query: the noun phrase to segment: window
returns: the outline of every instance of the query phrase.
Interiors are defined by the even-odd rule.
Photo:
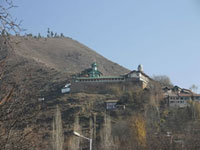
[[[188,100],[189,98],[190,97],[185,97],[185,100]]]

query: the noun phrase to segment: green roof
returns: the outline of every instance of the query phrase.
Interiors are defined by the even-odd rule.
[[[113,78],[125,78],[122,76],[102,76],[100,77],[76,77],[76,79],[100,79]]]
[[[95,62],[93,63],[92,63],[91,67],[92,65],[92,67],[97,66],[97,63]]]

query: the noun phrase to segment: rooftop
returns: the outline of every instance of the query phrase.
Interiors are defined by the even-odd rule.
[[[117,103],[119,101],[117,100],[107,100],[106,103]]]
[[[117,78],[122,78],[123,79],[125,77],[121,76],[101,76],[99,77],[76,77],[76,79],[103,79],[114,78],[119,79]]]

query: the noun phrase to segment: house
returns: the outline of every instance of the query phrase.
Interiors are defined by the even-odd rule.
[[[117,108],[117,106],[118,100],[108,100],[104,103],[106,104],[106,109],[109,110],[113,110]]]
[[[149,80],[152,80],[149,76],[145,74],[143,70],[143,66],[141,65],[139,65],[138,68],[138,70],[134,70],[125,75],[124,77],[127,81],[130,80],[137,80],[142,82],[143,84],[143,88],[146,88],[147,87],[149,82],[151,81]]]
[[[178,94],[174,93],[172,93],[168,95],[168,103],[169,107],[180,107],[180,108],[189,106],[189,103],[188,103],[191,99],[192,101],[192,95],[190,94],[176,93]]]
[[[177,86],[173,86],[175,87],[169,88],[167,87],[163,88],[163,95],[166,102],[169,107],[178,107],[180,108],[189,106],[189,101],[195,101],[200,102],[200,94],[193,93],[191,90],[185,89],[183,87],[183,89]]]
[[[113,110],[117,109],[120,110],[124,110],[126,108],[124,104],[119,104],[118,102],[120,101],[116,100],[107,100],[105,103],[107,111],[108,110]]]
[[[61,90],[61,93],[69,93],[71,89],[71,83],[67,83]]]
[[[193,100],[200,103],[200,94],[193,94],[192,99],[193,97]]]

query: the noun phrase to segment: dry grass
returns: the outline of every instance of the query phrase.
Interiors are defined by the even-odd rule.
[[[61,72],[74,73],[78,73],[83,70],[87,68],[95,61],[99,64],[99,69],[103,74],[108,75],[117,75],[126,73],[128,70],[122,67],[117,64],[110,61],[89,48],[78,42],[69,38],[49,38],[45,40],[44,38],[37,39],[29,37],[13,37],[12,40],[13,46],[15,50],[16,54],[35,61],[42,64],[46,65],[48,67],[53,68]]]

